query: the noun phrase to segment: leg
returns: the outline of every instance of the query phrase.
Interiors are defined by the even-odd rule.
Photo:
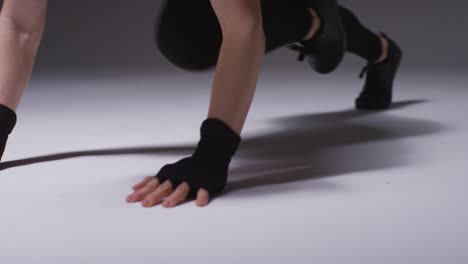
[[[188,1],[184,0],[167,0],[155,32],[156,42],[160,50],[169,61],[180,68],[188,70],[202,70],[215,66],[217,61],[222,41],[222,31],[218,20],[209,0]],[[310,32],[313,27],[313,20],[311,12],[305,5],[303,0],[284,1],[272,0],[262,0],[263,25],[266,41],[266,51],[268,52],[286,45],[303,40]]]
[[[263,25],[266,39],[266,48],[267,52],[271,51],[290,44],[301,41],[307,38],[311,38],[314,36],[309,34],[314,25],[317,20],[314,20],[310,9],[305,5],[303,1],[291,0],[293,1],[273,0],[263,0],[262,3]]]
[[[173,64],[180,68],[187,70],[203,70],[211,67],[216,64],[222,40],[222,34],[220,26],[209,0],[199,0],[195,1],[179,0],[166,0],[159,22],[155,28],[155,38],[157,46],[163,55]]]
[[[15,112],[19,104],[25,88],[29,81],[31,74],[34,60],[40,41],[44,27],[47,0],[5,0],[2,7],[0,15],[0,160],[3,153],[8,136],[11,132],[16,122],[16,116]]]
[[[374,62],[378,61],[381,57],[382,53],[382,44],[381,37],[362,25],[356,16],[348,9],[342,6],[340,8],[340,14],[342,18],[347,38],[347,51],[355,54],[369,61]]]
[[[402,58],[402,52],[396,43],[384,34],[380,36],[374,33],[362,25],[354,14],[348,9],[341,7],[340,10],[348,41],[348,45],[347,50],[367,60],[367,65],[362,72],[361,77],[367,72],[366,80],[364,88],[355,102],[357,109],[378,110],[387,108],[392,104],[393,90],[393,83]]]

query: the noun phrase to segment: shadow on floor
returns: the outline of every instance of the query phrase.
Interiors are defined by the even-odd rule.
[[[400,167],[411,163],[413,154],[419,152],[412,149],[409,141],[404,139],[437,133],[447,129],[440,124],[432,121],[410,118],[390,114],[391,110],[401,109],[427,101],[406,101],[397,103],[389,110],[376,112],[350,110],[289,117],[274,120],[279,129],[273,129],[271,133],[245,139],[238,155],[239,164],[231,169],[230,180],[226,193],[248,188],[342,175],[350,173]],[[279,192],[270,188],[263,188],[260,192],[256,190],[254,195],[260,195],[272,191]],[[244,192],[242,196],[248,196],[250,192]]]
[[[231,171],[229,183],[226,192],[231,192],[240,189],[326,177],[361,171],[369,171],[386,168],[392,168],[402,166],[410,162],[412,151],[407,141],[401,139],[441,132],[445,128],[437,123],[430,121],[391,115],[391,110],[401,109],[427,101],[420,101],[406,101],[395,103],[392,108],[386,111],[358,111],[353,109],[335,112],[313,114],[275,119],[273,121],[276,126],[270,134],[264,134],[244,139]],[[39,163],[88,156],[127,155],[137,154],[148,155],[169,154],[180,155],[190,155],[196,145],[181,145],[179,146],[153,147],[143,147],[81,151],[54,154],[4,162],[0,164],[0,170]]]

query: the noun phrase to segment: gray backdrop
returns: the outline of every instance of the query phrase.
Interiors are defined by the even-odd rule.
[[[81,0],[79,1],[50,1],[47,28],[36,66],[36,74],[63,71],[73,73],[94,71],[119,72],[123,71],[134,72],[149,72],[173,69],[160,55],[154,45],[153,30],[163,0],[142,0],[138,1],[118,0]],[[354,0],[341,3],[353,10],[367,26],[376,30],[383,30],[398,41],[405,50],[405,68],[410,69],[427,71],[438,70],[450,71],[467,69],[467,56],[468,38],[466,31],[468,20],[465,15],[468,5],[467,1],[403,0],[384,1],[380,0]],[[293,67],[296,54],[284,49],[272,55],[267,62],[268,66],[283,67]],[[350,63],[345,63],[344,68],[348,67]]]

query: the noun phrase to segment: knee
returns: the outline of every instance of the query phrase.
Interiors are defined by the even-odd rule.
[[[360,22],[354,14],[350,10],[343,6],[340,6],[339,10],[341,18],[345,27],[348,27],[356,25],[360,25]]]
[[[194,71],[199,71],[208,69],[216,65],[216,64],[221,43],[221,37],[216,34],[209,36],[204,35],[203,28],[194,28],[189,25],[184,25],[177,23],[172,23],[162,20],[155,28],[155,41],[156,45],[164,57],[170,62],[176,66],[185,70]]]

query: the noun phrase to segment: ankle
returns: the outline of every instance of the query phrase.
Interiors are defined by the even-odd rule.
[[[388,41],[384,36],[380,36],[381,45],[382,51],[381,55],[377,61],[375,61],[375,63],[379,63],[382,62],[387,59],[388,55],[388,51],[389,45]]]
[[[320,18],[317,13],[312,9],[310,8],[308,9],[311,15],[311,26],[309,31],[306,35],[303,40],[306,41],[312,39],[316,34],[319,30],[321,26],[321,22]]]

